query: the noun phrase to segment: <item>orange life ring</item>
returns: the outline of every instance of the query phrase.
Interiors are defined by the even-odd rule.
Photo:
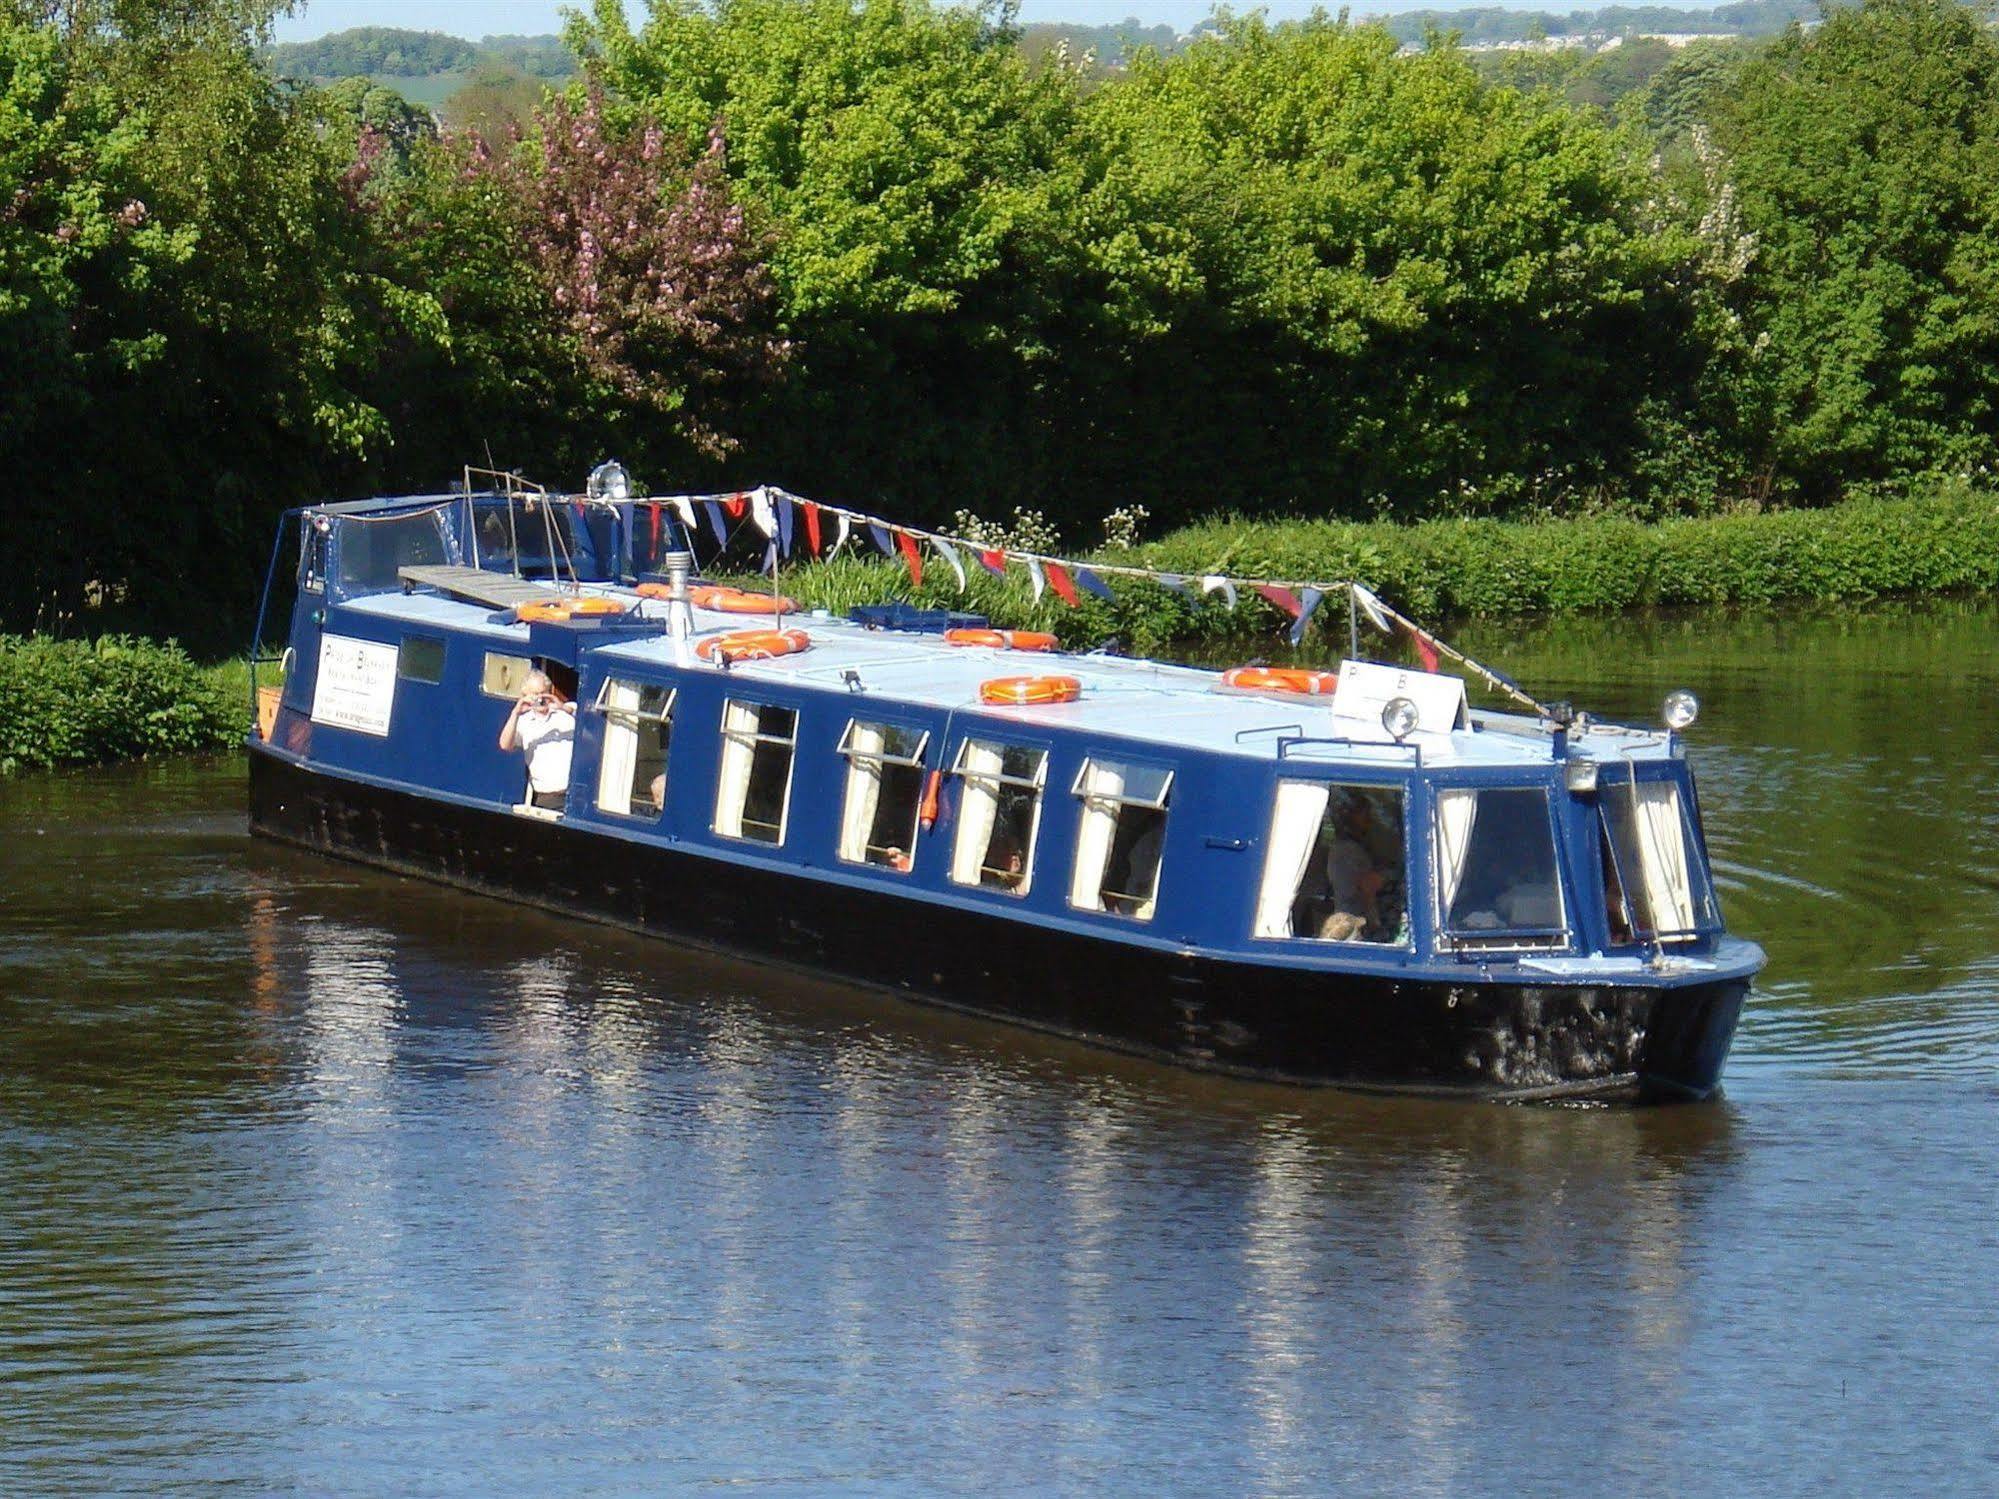
[[[744,631],[701,639],[694,648],[701,659],[712,661],[718,657],[732,663],[737,661],[771,659],[801,652],[810,647],[810,638],[803,630],[781,631]]]
[[[1243,666],[1231,669],[1222,674],[1221,681],[1227,687],[1242,690],[1291,693],[1307,695],[1329,695],[1337,689],[1338,674],[1300,669]]]
[[[582,595],[532,602],[519,606],[516,612],[517,619],[527,622],[561,622],[578,616],[604,616],[620,614],[626,611],[627,606],[621,601],[602,596]]]
[[[967,628],[946,629],[944,636],[946,643],[956,646],[980,646],[1030,651],[1052,651],[1058,644],[1055,635],[1041,632]]]
[[[693,585],[689,591],[689,599],[695,606],[719,612],[746,614],[778,614],[799,612],[796,602],[784,596],[752,592],[727,585],[704,585]]]
[[[1074,702],[1081,696],[1081,685],[1077,678],[1066,676],[1023,676],[991,679],[981,683],[980,700],[985,703],[1022,706],[1056,704]]]

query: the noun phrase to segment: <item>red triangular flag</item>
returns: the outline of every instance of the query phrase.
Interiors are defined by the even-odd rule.
[[[1299,598],[1286,589],[1273,585],[1256,585],[1256,591],[1268,601],[1295,620],[1302,612],[1303,606]]]
[[[1005,576],[1006,556],[1003,550],[995,548],[980,551],[978,555],[979,560],[989,573],[1001,577]]]
[[[1439,664],[1439,657],[1432,640],[1425,632],[1413,626],[1408,626],[1409,633],[1424,670],[1433,673],[1437,671]]]
[[[740,520],[748,509],[748,500],[745,494],[739,493],[730,497],[722,502],[724,508],[731,519]]]
[[[915,538],[907,531],[898,531],[896,535],[898,543],[907,564],[913,584],[920,587],[922,580],[922,560]]]
[[[801,501],[808,542],[812,555],[816,558],[821,554],[821,537],[819,515],[819,507],[812,501]]]
[[[1061,599],[1071,607],[1076,607],[1079,602],[1077,591],[1067,571],[1061,564],[1051,561],[1044,564],[1047,581]]]

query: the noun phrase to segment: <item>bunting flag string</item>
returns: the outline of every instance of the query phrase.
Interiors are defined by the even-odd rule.
[[[1025,570],[1035,603],[1049,590],[1069,608],[1080,607],[1083,593],[1108,602],[1116,598],[1108,580],[1133,580],[1155,585],[1193,603],[1219,595],[1226,608],[1239,608],[1241,589],[1250,591],[1287,618],[1286,636],[1294,646],[1302,644],[1325,598],[1343,594],[1355,612],[1386,637],[1407,639],[1427,671],[1435,671],[1445,657],[1479,677],[1486,685],[1540,714],[1548,710],[1515,682],[1451,646],[1392,608],[1374,591],[1355,581],[1237,578],[1221,574],[1192,576],[1168,571],[1094,561],[1086,564],[1035,552],[1008,549],[984,540],[936,533],[822,501],[806,500],[771,485],[755,491],[668,498],[693,533],[696,509],[705,514],[719,546],[728,546],[730,528],[723,518],[749,519],[766,541],[764,563],[774,574],[779,558],[793,555],[796,519],[803,519],[806,545],[813,557],[830,559],[842,552],[856,527],[864,527],[881,555],[901,558],[914,584],[922,585],[922,547],[927,545],[948,566],[961,593],[969,586],[962,555],[966,550],[987,574],[1003,579],[1015,563]],[[831,546],[825,544],[823,524],[830,515],[834,528]]]

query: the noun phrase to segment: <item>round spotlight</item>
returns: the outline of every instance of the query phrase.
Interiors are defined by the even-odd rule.
[[[599,464],[590,474],[587,483],[587,494],[591,499],[621,502],[630,498],[629,480],[625,468],[615,460]]]
[[[1382,709],[1381,721],[1385,730],[1399,742],[1418,727],[1419,711],[1413,701],[1404,697],[1396,697],[1389,700]]]
[[[1664,722],[1671,730],[1683,730],[1694,724],[1698,717],[1700,705],[1694,693],[1685,689],[1676,689],[1665,697],[1662,710]]]

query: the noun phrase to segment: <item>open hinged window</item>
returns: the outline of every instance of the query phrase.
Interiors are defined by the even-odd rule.
[[[1456,949],[1541,949],[1566,945],[1568,929],[1548,795],[1543,788],[1440,788],[1435,795],[1434,843],[1440,945]]]
[[[605,720],[596,804],[600,810],[618,815],[657,818],[664,808],[666,762],[675,690],[663,685],[607,677],[593,707]]]
[[[1276,792],[1264,872],[1253,929],[1256,937],[1358,942],[1406,946],[1412,941],[1407,911],[1405,792],[1401,786],[1338,784],[1323,781],[1279,780]]]
[[[798,715],[794,709],[730,699],[725,703],[722,728],[723,743],[713,830],[723,836],[780,845],[784,840]]]
[[[1175,772],[1156,766],[1092,758],[1085,762],[1072,789],[1083,805],[1069,902],[1075,907],[1150,920],[1155,910],[1169,798]]]
[[[1024,895],[1029,892],[1047,758],[1046,750],[969,738],[961,744],[951,772],[961,779],[962,795],[950,874],[953,882]]]
[[[1669,780],[1604,781],[1600,785],[1600,839],[1611,942],[1688,941],[1718,923],[1710,887],[1700,871],[1678,784]]]
[[[925,755],[930,737],[928,732],[891,724],[853,720],[847,725],[837,748],[849,761],[838,851],[841,860],[907,871],[912,868],[923,793]]]

